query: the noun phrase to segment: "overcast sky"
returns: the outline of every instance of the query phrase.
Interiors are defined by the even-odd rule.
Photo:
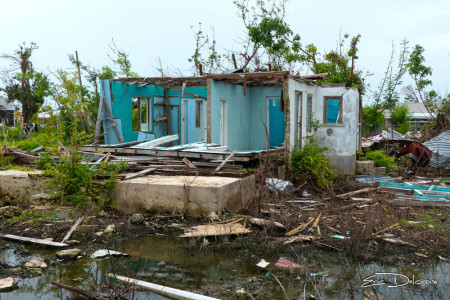
[[[190,26],[202,21],[204,29],[214,28],[219,50],[236,48],[235,39],[243,35],[243,24],[236,14],[236,9],[232,0],[161,0],[157,1],[73,0],[0,0],[0,53],[13,53],[19,43],[33,41],[40,45],[34,56],[34,66],[44,71],[71,67],[66,55],[77,50],[81,61],[97,67],[110,63],[107,55],[112,37],[119,46],[129,53],[134,70],[142,76],[156,75],[154,67],[158,58],[171,68],[178,68],[188,74],[191,66],[187,60],[194,50],[194,38]],[[358,68],[373,73],[367,80],[373,90],[382,78],[390,56],[392,40],[397,47],[405,37],[411,45],[420,44],[425,48],[426,64],[432,67],[434,87],[444,93],[450,83],[450,0],[411,0],[343,1],[329,0],[315,1],[293,0],[289,4],[286,20],[295,33],[299,33],[304,44],[313,43],[323,52],[335,49],[340,31],[352,35],[361,34]],[[405,75],[405,84],[411,81]]]

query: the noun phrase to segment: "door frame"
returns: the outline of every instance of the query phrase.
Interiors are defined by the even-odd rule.
[[[205,100],[200,98],[182,98],[181,101],[181,133],[180,131],[181,137],[181,144],[186,144],[186,123],[185,119],[186,115],[185,101],[202,101],[203,105],[202,106],[203,108],[201,114],[201,124],[203,124],[203,129],[202,127],[203,135],[202,133],[203,138],[203,142],[204,140],[206,143],[207,123],[206,125],[207,119],[206,121],[207,104]]]
[[[228,100],[224,99],[220,99],[220,122],[219,126],[220,134],[220,145],[224,146],[228,146]]]
[[[296,90],[295,93],[295,98],[297,110],[296,112],[297,114],[296,120],[297,118],[297,124],[295,124],[297,127],[298,133],[296,137],[294,138],[297,138],[297,141],[294,141],[294,145],[297,142],[300,149],[302,146],[302,136],[303,138],[302,129],[302,124],[303,104],[303,92],[301,91]]]
[[[280,108],[282,104],[282,102],[281,104],[282,98],[279,96],[268,96],[266,97],[267,101],[267,123],[268,139],[268,144],[270,149],[270,108],[271,102],[270,100],[274,99],[278,99],[280,102]],[[285,123],[285,127],[287,126]]]

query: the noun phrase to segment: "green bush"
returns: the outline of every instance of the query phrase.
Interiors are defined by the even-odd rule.
[[[290,171],[294,179],[298,181],[306,181],[320,188],[325,188],[332,185],[337,176],[336,170],[331,169],[329,165],[329,159],[323,153],[327,151],[327,147],[320,147],[311,139],[300,149],[297,149],[292,152],[292,162],[290,167]]]
[[[395,162],[395,158],[387,156],[384,151],[380,150],[376,151],[366,152],[366,157],[374,161],[374,165],[377,167],[386,167],[386,172],[390,172],[394,170],[396,165]]]

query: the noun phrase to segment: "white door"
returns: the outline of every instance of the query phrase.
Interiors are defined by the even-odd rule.
[[[220,103],[220,145],[225,146],[227,146],[227,139],[228,133],[227,135],[228,119],[228,105],[227,100],[221,100]]]

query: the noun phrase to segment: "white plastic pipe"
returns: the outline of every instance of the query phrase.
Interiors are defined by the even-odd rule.
[[[221,300],[219,299],[210,297],[198,294],[177,289],[164,286],[143,281],[122,276],[116,275],[109,273],[108,276],[116,279],[123,282],[146,289],[150,290],[161,295],[169,297],[174,299],[185,300]]]

